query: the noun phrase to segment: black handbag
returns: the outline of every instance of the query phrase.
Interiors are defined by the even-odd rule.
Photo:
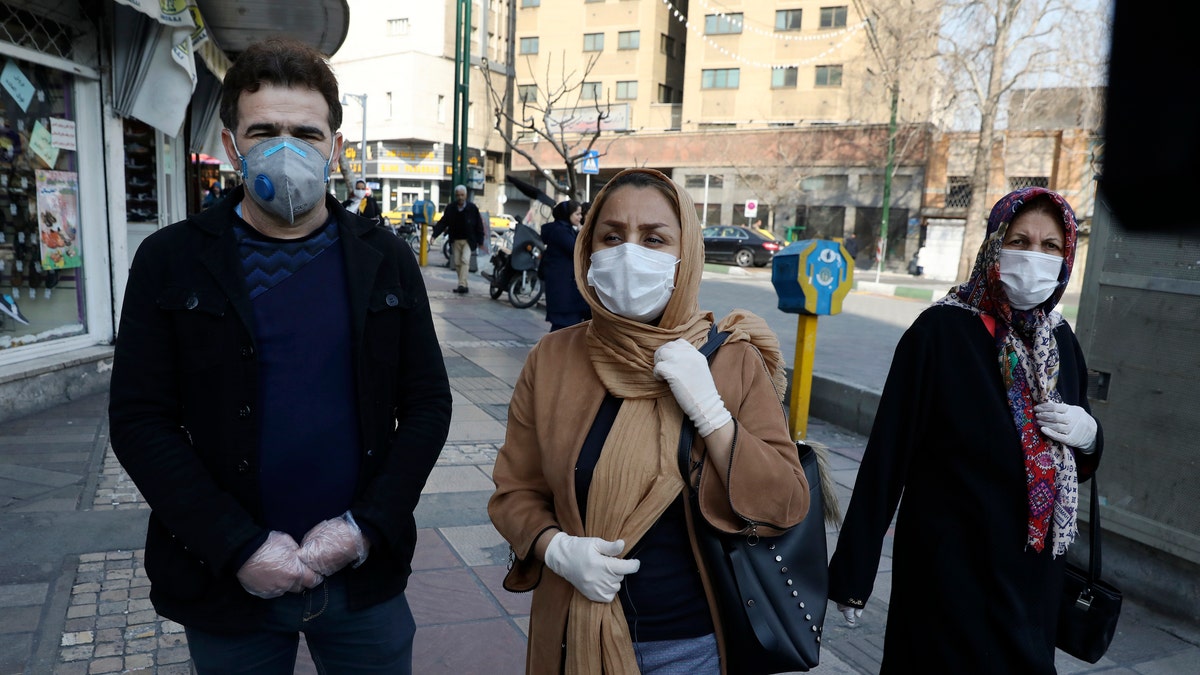
[[[806,671],[817,666],[826,607],[828,579],[826,537],[824,519],[826,513],[817,450],[801,441],[795,442],[810,489],[809,515],[797,525],[774,537],[758,535],[754,523],[749,524],[747,533],[729,534],[712,527],[701,516],[698,499],[699,479],[691,483],[691,448],[696,428],[686,416],[677,452],[680,469],[688,489],[691,520],[703,561],[715,594],[726,645],[726,672],[746,675]],[[701,351],[708,359],[728,335],[714,332]]]
[[[1091,481],[1090,511],[1088,528],[1090,540],[1088,570],[1069,563],[1066,567],[1060,605],[1056,643],[1058,648],[1074,657],[1089,663],[1096,663],[1106,652],[1115,634],[1122,603],[1122,594],[1119,589],[1101,580],[1101,547],[1099,519],[1099,499],[1095,476]]]

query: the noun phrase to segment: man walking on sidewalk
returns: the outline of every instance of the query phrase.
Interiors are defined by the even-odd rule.
[[[455,203],[447,207],[438,226],[446,229],[451,246],[451,258],[455,266],[458,278],[458,285],[453,292],[463,294],[468,292],[468,276],[471,252],[483,244],[484,231],[481,214],[475,204],[467,200],[467,189],[463,184],[454,187]]]
[[[410,673],[415,625],[405,595],[417,536],[413,511],[448,434],[452,399],[420,269],[405,244],[379,225],[345,210],[327,191],[329,167],[343,145],[337,80],[323,56],[300,42],[275,38],[245,49],[224,77],[221,110],[223,144],[244,185],[212,208],[154,233],[140,246],[130,272],[114,355],[109,412],[113,450],[151,507],[144,559],[155,610],[185,626],[192,661],[199,673],[292,673],[301,631],[315,660],[331,672]]]

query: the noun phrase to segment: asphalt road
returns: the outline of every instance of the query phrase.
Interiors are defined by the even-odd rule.
[[[897,343],[904,331],[930,303],[901,297],[877,295],[868,292],[852,291],[845,297],[841,314],[819,317],[813,369],[816,373],[881,391]],[[782,312],[777,307],[778,299],[770,278],[770,267],[747,270],[747,276],[706,272],[700,291],[700,306],[719,317],[737,308],[748,310],[764,318],[779,337],[784,356],[790,366],[794,365],[798,323],[798,315]]]

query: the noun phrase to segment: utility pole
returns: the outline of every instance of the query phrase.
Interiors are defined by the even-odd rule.
[[[891,101],[890,120],[888,130],[888,141],[885,170],[880,238],[877,248],[879,252],[876,273],[876,282],[879,282],[884,259],[886,255],[892,180],[894,169],[899,84],[898,80],[893,80],[891,87]]]
[[[452,156],[452,173],[454,185],[467,185],[468,114],[469,110],[470,74],[471,10],[471,0],[456,0],[455,63],[454,108]]]

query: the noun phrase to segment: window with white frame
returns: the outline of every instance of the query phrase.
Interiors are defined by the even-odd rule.
[[[802,9],[787,9],[785,10],[776,10],[775,30],[778,32],[791,31],[797,31],[801,30],[801,23]]]
[[[604,45],[604,33],[590,33],[588,34],[584,34],[583,51],[586,52],[592,52],[603,51]]]
[[[772,68],[772,88],[778,89],[787,88],[796,88],[797,84],[797,68],[793,66],[794,67]]]
[[[739,34],[742,32],[743,14],[739,13],[718,14],[710,14],[705,17],[705,34],[713,35],[722,34]]]
[[[847,6],[835,6],[833,7],[822,7],[820,10],[820,18],[819,27],[823,29],[828,28],[836,28],[845,27],[847,22]]]
[[[539,49],[539,37],[521,37],[519,43],[519,53],[523,55],[537,54]]]
[[[819,87],[840,87],[842,84],[843,66],[839,65],[821,65],[816,67],[815,76],[815,85]]]
[[[706,69],[702,70],[702,89],[736,89],[739,87],[740,69],[734,68],[729,69]]]
[[[618,81],[616,84],[616,92],[615,96],[617,100],[632,100],[637,98],[638,86],[638,82],[635,80],[631,81]]]
[[[622,31],[618,33],[618,49],[623,50],[634,49],[638,49],[640,45],[640,31],[635,30],[633,31]]]
[[[602,83],[598,82],[583,82],[581,85],[581,100],[599,100],[602,96]]]
[[[387,23],[388,35],[393,36],[403,36],[409,34],[410,26],[410,20],[407,18],[398,18],[394,19],[390,19]]]

